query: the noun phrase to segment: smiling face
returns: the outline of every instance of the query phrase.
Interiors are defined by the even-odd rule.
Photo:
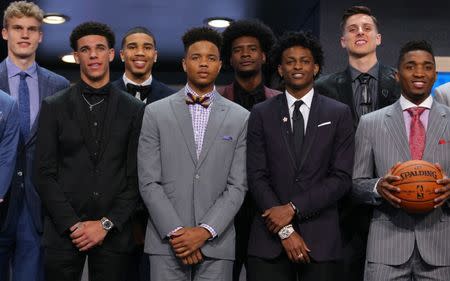
[[[135,33],[128,36],[125,40],[123,48],[120,52],[120,58],[124,61],[125,65],[125,73],[128,78],[138,83],[142,83],[150,77],[153,65],[157,59],[157,52],[155,47],[155,43],[153,38],[147,34],[143,33]]]
[[[401,86],[403,96],[410,101],[418,105],[426,99],[430,95],[432,87],[436,79],[436,66],[432,55],[428,52],[421,50],[416,50],[405,53],[400,63],[397,75],[397,79]]]
[[[310,91],[313,86],[314,76],[319,72],[319,65],[314,62],[313,56],[310,50],[301,46],[294,46],[284,50],[281,59],[281,63],[278,67],[279,74],[284,80],[286,88],[288,92],[298,98],[300,98]]]
[[[381,44],[381,34],[379,34],[376,26],[373,20],[370,16],[363,14],[356,14],[349,17],[346,22],[344,26],[343,34],[341,38],[341,46],[347,50],[349,56],[359,57],[363,57],[368,55],[375,54],[377,46]]]
[[[41,25],[39,21],[32,17],[14,17],[7,19],[7,25],[2,30],[2,36],[4,40],[7,40],[8,51],[8,55],[13,61],[18,60],[29,59],[34,61],[35,57],[35,53],[38,46],[42,39]]]
[[[185,57],[182,62],[183,68],[187,75],[187,79],[190,86],[198,94],[205,94],[213,90],[215,80],[219,74],[222,63],[220,59],[220,55],[218,47],[214,44],[208,41],[198,41],[188,47]]]
[[[103,36],[97,35],[86,35],[77,40],[77,51],[74,52],[75,61],[80,65],[80,71],[82,80],[89,85],[95,88],[99,88],[105,85],[109,82],[109,63],[114,59],[114,49],[109,47],[107,39]]]
[[[261,47],[258,39],[254,37],[248,36],[243,36],[235,39],[232,43],[231,48],[231,52],[230,63],[233,68],[238,76],[251,76],[257,74],[261,72],[262,66],[265,63],[266,57]]]

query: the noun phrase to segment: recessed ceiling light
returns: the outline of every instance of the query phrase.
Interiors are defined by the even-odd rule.
[[[61,58],[63,62],[70,63],[76,63],[75,59],[74,58],[73,54],[67,54],[69,55],[65,55]]]
[[[212,27],[219,28],[225,28],[229,26],[233,20],[229,18],[221,17],[214,17],[212,18],[208,18],[204,20],[205,23]]]
[[[61,24],[69,20],[70,18],[67,16],[62,14],[56,13],[48,13],[44,15],[43,22],[44,22],[48,24]]]

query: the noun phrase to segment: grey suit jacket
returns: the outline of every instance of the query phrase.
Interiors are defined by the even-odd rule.
[[[450,82],[444,84],[439,86],[440,87],[435,88],[434,92],[434,96],[435,100],[447,106],[450,106]]]
[[[145,245],[145,252],[152,254],[173,255],[167,236],[171,231],[180,226],[189,227],[204,223],[210,226],[217,232],[218,236],[204,245],[201,250],[205,256],[220,259],[234,259],[234,245],[235,235],[233,219],[241,205],[247,189],[246,168],[246,138],[248,111],[216,93],[212,106],[200,156],[197,160],[191,117],[189,109],[185,102],[185,92],[182,88],[180,91],[164,99],[155,102],[147,106],[144,115],[138,149],[138,169],[140,193],[150,214],[146,232]]]
[[[353,196],[366,203],[376,205],[371,222],[367,248],[367,261],[372,262],[394,265],[404,264],[412,254],[415,242],[422,257],[427,264],[438,266],[450,266],[450,244],[447,240],[450,236],[450,212],[448,204],[424,215],[411,215],[402,210],[393,207],[373,191],[375,185],[378,179],[386,174],[391,167],[399,161],[403,162],[411,159],[402,110],[399,101],[392,105],[363,116],[360,121],[356,134],[356,148],[353,178]],[[423,159],[432,163],[440,163],[446,174],[450,174],[450,108],[434,102],[430,111],[426,136],[426,147],[424,152]]]

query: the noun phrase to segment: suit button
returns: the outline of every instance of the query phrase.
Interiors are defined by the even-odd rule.
[[[23,174],[23,172],[22,171],[18,171],[17,174],[20,178]]]
[[[96,122],[94,122],[93,125],[96,126],[99,124]]]
[[[296,177],[295,182],[299,182],[300,180],[301,179],[297,178]]]
[[[199,179],[200,177],[197,173],[195,176],[196,179]]]
[[[99,196],[99,193],[97,192],[93,192],[93,196]]]

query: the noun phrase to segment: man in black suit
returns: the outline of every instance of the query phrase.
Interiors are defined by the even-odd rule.
[[[155,79],[152,74],[153,65],[157,62],[157,56],[156,41],[154,36],[147,28],[138,26],[131,29],[126,33],[122,40],[122,48],[120,51],[120,56],[125,67],[125,71],[122,77],[112,83],[116,87],[128,92],[145,103],[149,104],[172,94],[176,91]]]
[[[321,47],[317,40],[308,34],[293,32],[282,36],[274,50],[272,56],[286,87],[286,92],[254,106],[249,119],[247,141],[247,167],[249,188],[259,212],[253,220],[249,243],[249,281],[281,280],[294,281],[299,277],[303,281],[311,281],[340,280],[339,261],[342,257],[341,239],[338,215],[338,201],[350,190],[354,148],[354,134],[353,125],[347,121],[352,116],[348,106],[319,94],[313,87],[314,78],[319,74],[323,59]]]
[[[72,32],[70,40],[76,61],[80,66],[81,81],[69,88],[43,101],[39,122],[39,130],[37,139],[35,180],[46,211],[44,225],[43,243],[45,248],[44,262],[47,281],[79,280],[86,257],[88,256],[90,280],[126,280],[130,262],[129,255],[135,245],[132,235],[130,218],[138,201],[137,176],[137,145],[142,119],[144,104],[109,84],[109,63],[114,59],[114,34],[107,25],[95,22],[86,22],[76,27]]]
[[[370,9],[364,6],[355,6],[348,9],[344,12],[341,24],[342,33],[341,42],[342,47],[346,49],[348,54],[348,67],[343,71],[328,75],[321,78],[316,82],[316,88],[320,90],[322,94],[347,104],[352,110],[353,124],[356,129],[361,115],[365,114],[392,104],[400,97],[400,88],[395,79],[396,70],[377,62],[376,48],[381,44],[381,35],[378,30],[378,22]],[[344,275],[343,280],[354,281],[359,281],[363,279],[364,262],[369,223],[371,215],[371,207],[358,205],[349,198],[345,198],[342,203],[341,214],[341,226],[343,231],[344,253]]]

